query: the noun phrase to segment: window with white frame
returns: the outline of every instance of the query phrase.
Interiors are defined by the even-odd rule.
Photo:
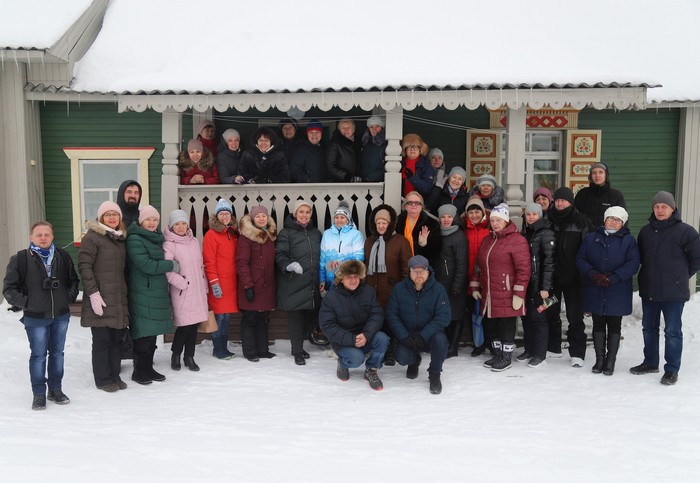
[[[562,184],[563,131],[526,131],[525,176],[525,184],[520,186],[526,200],[531,200],[535,190],[540,187],[548,187],[552,193]],[[503,149],[501,156],[501,173],[505,174],[506,165],[505,158],[505,149]],[[505,148],[505,133],[504,131],[501,145]]]
[[[85,220],[96,220],[97,210],[101,203],[108,200],[116,202],[118,189],[123,181],[129,179],[137,180],[142,187],[141,207],[149,203],[148,182],[148,160],[156,149],[150,148],[65,148],[64,152],[71,159],[71,179],[73,224],[74,240],[79,240],[84,230]]]

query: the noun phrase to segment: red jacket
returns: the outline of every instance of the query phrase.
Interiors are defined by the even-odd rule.
[[[203,257],[206,277],[209,284],[219,282],[224,296],[218,299],[214,297],[210,288],[208,298],[209,309],[218,314],[238,312],[237,295],[236,268],[237,234],[233,228],[224,226],[216,217],[211,217],[209,221],[209,229],[203,238]],[[233,226],[236,221],[231,221]]]
[[[525,315],[525,306],[524,302],[531,271],[529,246],[527,241],[518,231],[514,224],[510,223],[498,234],[494,233],[483,241],[477,255],[477,273],[471,284],[471,291],[481,290],[483,313],[490,318],[512,317]],[[512,309],[513,295],[517,295],[523,299],[523,306],[518,310]]]
[[[488,216],[486,217],[476,226],[471,223],[465,215],[463,219],[465,222],[465,227],[464,232],[467,237],[469,250],[468,259],[468,280],[474,280],[474,269],[478,251],[482,243],[482,241],[490,235]]]
[[[197,164],[190,159],[187,150],[181,152],[178,158],[178,164],[180,171],[180,184],[184,185],[189,184],[193,176],[200,173],[204,178],[204,184],[219,184],[219,174],[212,154],[209,150],[205,148],[202,158]]]

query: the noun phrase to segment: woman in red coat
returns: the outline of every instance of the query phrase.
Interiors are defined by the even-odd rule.
[[[239,306],[243,313],[241,324],[241,338],[243,354],[250,362],[257,362],[262,358],[271,358],[277,355],[270,352],[268,346],[268,322],[269,312],[275,308],[276,287],[275,282],[275,242],[277,235],[276,223],[269,217],[267,208],[263,206],[254,206],[251,211],[240,220],[240,235],[236,258],[238,277],[238,294]]]
[[[480,197],[474,196],[467,201],[467,205],[465,211],[461,216],[464,231],[468,241],[468,276],[467,280],[475,280],[474,272],[478,250],[484,239],[488,237],[490,233],[488,216]],[[469,319],[475,310],[476,301],[471,297],[467,297],[467,305],[468,323],[464,326],[467,330],[467,334],[470,334],[471,326]],[[484,353],[486,349],[491,347],[490,341],[484,337],[483,342],[480,346],[474,345],[471,356],[476,357]]]
[[[530,257],[528,243],[510,219],[508,206],[504,203],[495,206],[490,215],[490,221],[492,236],[484,240],[480,247],[477,256],[475,278],[472,283],[472,296],[476,299],[482,299],[482,311],[489,319],[485,329],[490,332],[494,354],[493,358],[485,362],[484,366],[498,372],[510,368],[512,355],[515,345],[516,317],[525,315],[524,301],[530,276]]]
[[[231,204],[228,200],[221,198],[216,206],[214,216],[210,218],[209,223],[210,228],[204,237],[203,244],[203,255],[205,272],[209,285],[208,303],[210,310],[214,312],[217,322],[218,330],[212,334],[213,355],[220,359],[231,359],[235,355],[227,349],[230,313],[238,312],[235,262],[237,246],[237,234],[235,230],[235,220]]]
[[[181,152],[178,158],[178,165],[180,169],[180,184],[184,185],[189,184],[219,184],[219,177],[213,154],[203,146],[201,141],[193,139],[188,142],[187,151]]]

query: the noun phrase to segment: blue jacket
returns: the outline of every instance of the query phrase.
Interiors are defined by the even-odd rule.
[[[321,241],[320,250],[319,283],[325,283],[332,284],[335,276],[335,272],[328,269],[328,263],[332,261],[338,261],[341,263],[347,260],[353,260],[364,261],[364,236],[354,225],[352,222],[339,228],[334,224],[324,232]]]
[[[401,341],[410,335],[419,334],[425,341],[429,341],[433,335],[443,330],[448,326],[451,319],[450,303],[445,288],[436,280],[431,268],[429,277],[421,291],[416,291],[414,284],[409,275],[394,287],[388,303],[385,318],[398,340]]]
[[[583,311],[599,315],[621,316],[630,314],[632,310],[632,295],[633,291],[632,280],[639,267],[640,256],[636,241],[627,228],[623,228],[614,234],[606,234],[604,227],[599,227],[597,231],[586,236],[579,248],[576,260],[577,266],[584,280]],[[598,273],[609,274],[609,287],[596,286],[592,277]]]
[[[641,297],[656,301],[689,301],[689,280],[700,268],[700,237],[695,229],[682,221],[676,209],[668,220],[660,221],[652,214],[649,219],[649,224],[641,228],[638,238],[639,248],[641,259],[641,269],[639,273],[638,280]]]
[[[369,343],[383,325],[383,313],[378,301],[375,289],[363,283],[354,291],[349,291],[341,284],[324,297],[319,314],[319,324],[323,332],[331,342],[335,351],[342,347],[355,347],[355,337],[363,332]]]

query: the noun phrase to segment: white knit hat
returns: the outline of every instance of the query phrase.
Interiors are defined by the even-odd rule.
[[[490,216],[492,218],[496,217],[501,219],[507,222],[510,222],[509,209],[508,205],[505,203],[501,203],[492,209]]]
[[[617,206],[613,206],[609,208],[604,212],[604,220],[608,218],[608,217],[612,217],[617,218],[623,221],[623,224],[627,223],[628,219],[628,213],[623,207]]]

